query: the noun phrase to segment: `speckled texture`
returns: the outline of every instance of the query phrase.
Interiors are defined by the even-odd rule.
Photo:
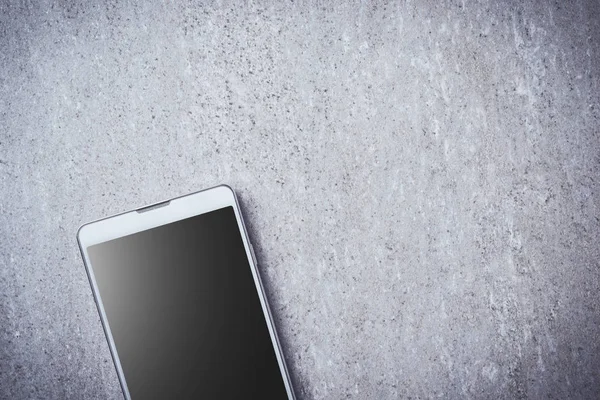
[[[75,241],[76,228],[83,222],[224,182],[238,190],[300,399],[469,398],[598,398],[600,391],[600,6],[597,1],[549,2],[440,2],[431,0],[379,5],[365,2],[340,6],[299,1],[277,5],[235,2],[122,4],[1,2],[0,22],[0,399],[119,399],[121,393]]]

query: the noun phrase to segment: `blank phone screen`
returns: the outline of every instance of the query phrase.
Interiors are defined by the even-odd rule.
[[[133,400],[152,399],[287,399],[284,383],[233,209],[227,206],[221,209],[88,247],[88,255],[127,386]]]

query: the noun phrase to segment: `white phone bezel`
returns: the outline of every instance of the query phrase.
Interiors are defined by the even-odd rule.
[[[127,400],[131,399],[119,358],[108,322],[87,251],[89,246],[136,233],[226,207],[230,206],[233,208],[255,284],[279,366],[289,400],[295,400],[294,392],[264,290],[254,257],[251,244],[249,240],[234,191],[228,185],[220,185],[215,187],[129,211],[82,225],[77,232],[77,239],[98,310],[124,395]]]

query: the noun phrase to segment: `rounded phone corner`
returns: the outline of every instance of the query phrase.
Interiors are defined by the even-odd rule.
[[[220,188],[227,191],[234,197],[236,196],[234,189],[229,185],[224,183],[217,186],[216,187],[216,188]]]
[[[88,223],[84,223],[78,227],[76,234],[76,239],[80,246],[81,244],[82,246],[82,237],[85,231],[91,224],[91,222],[86,222]]]

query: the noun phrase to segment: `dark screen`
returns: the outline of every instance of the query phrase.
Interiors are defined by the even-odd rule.
[[[287,399],[286,392],[233,209],[229,207],[88,247],[89,257],[128,388],[133,400],[152,399],[239,399],[244,398]]]

